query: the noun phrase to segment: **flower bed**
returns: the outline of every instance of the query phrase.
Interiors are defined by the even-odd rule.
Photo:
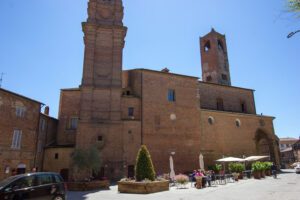
[[[120,193],[124,193],[143,194],[147,194],[165,191],[168,191],[169,189],[169,181],[160,181],[144,182],[126,181],[119,181],[118,184],[118,190]]]
[[[180,187],[185,187],[185,186],[189,181],[189,177],[185,175],[181,174],[177,175],[176,174],[175,179],[176,183],[180,184]]]

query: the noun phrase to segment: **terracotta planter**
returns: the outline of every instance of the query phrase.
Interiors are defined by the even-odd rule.
[[[240,173],[238,178],[242,180],[243,178],[243,173]]]
[[[119,182],[118,183],[118,191],[121,193],[143,194],[147,194],[165,191],[168,191],[169,189],[169,181],[163,181],[145,182],[131,182],[121,181]]]
[[[271,176],[272,175],[271,170],[266,170],[266,176]]]
[[[253,175],[255,179],[260,179],[261,177],[261,172],[259,171],[255,171],[254,170]]]
[[[105,181],[101,181],[83,182],[68,182],[67,184],[69,192],[70,191],[88,191],[104,189],[109,189],[110,183],[108,180],[103,180]]]
[[[262,170],[261,173],[261,177],[264,178],[265,178],[266,174],[265,176],[265,170]]]

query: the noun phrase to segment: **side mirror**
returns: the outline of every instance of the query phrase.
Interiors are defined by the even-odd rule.
[[[4,193],[9,193],[13,191],[14,190],[10,187],[4,189]]]

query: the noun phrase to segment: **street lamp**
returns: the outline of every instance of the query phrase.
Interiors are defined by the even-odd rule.
[[[290,38],[297,33],[300,32],[300,30],[296,30],[298,31],[291,32],[287,37],[288,38]]]

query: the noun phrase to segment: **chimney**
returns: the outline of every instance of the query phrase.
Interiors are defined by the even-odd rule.
[[[44,114],[47,115],[49,115],[49,106],[46,106],[44,110]]]
[[[171,71],[167,68],[165,68],[161,70],[162,72],[169,73]]]

